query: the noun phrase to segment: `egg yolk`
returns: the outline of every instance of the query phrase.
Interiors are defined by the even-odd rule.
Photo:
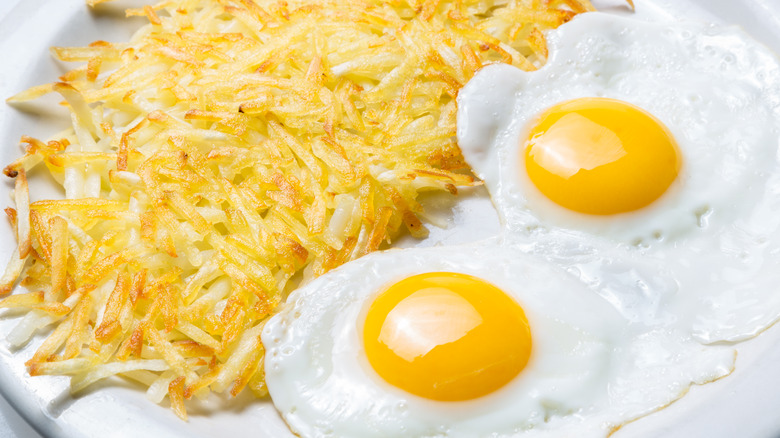
[[[650,204],[664,194],[679,174],[682,159],[678,146],[670,131],[656,118],[642,109],[621,101],[603,98],[584,98],[558,104],[545,112],[531,128],[525,144],[524,153],[525,166],[530,179],[543,194],[558,205],[577,212],[596,215],[607,215],[634,211]]]
[[[532,345],[529,325],[523,310],[519,304],[498,288],[476,277],[456,273],[438,272],[412,276],[394,284],[377,297],[368,310],[363,331],[365,351],[369,362],[375,371],[387,382],[412,394],[439,401],[459,401],[477,398],[497,390],[518,375],[528,362]]]

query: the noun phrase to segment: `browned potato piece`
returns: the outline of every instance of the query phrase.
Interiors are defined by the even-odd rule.
[[[81,48],[53,48],[59,60],[83,63],[53,83],[26,90],[8,100],[11,104],[58,92],[72,113],[73,128],[47,143],[24,136],[25,155],[4,169],[7,176],[16,178],[15,208],[6,209],[19,243],[0,283],[0,294],[8,295],[18,281],[25,289],[0,301],[0,308],[16,308],[28,311],[8,338],[13,345],[25,344],[36,330],[50,326],[50,334],[27,364],[31,374],[71,374],[74,392],[108,376],[121,375],[148,385],[150,398],[159,402],[168,394],[174,412],[186,419],[185,399],[215,391],[236,395],[247,387],[258,396],[266,396],[260,333],[266,320],[293,287],[383,245],[406,229],[414,236],[424,236],[426,220],[417,196],[425,191],[455,192],[474,183],[455,143],[456,94],[481,66],[502,61],[530,71],[544,64],[548,51],[542,32],[594,8],[588,0],[393,0],[389,1],[347,0],[167,0],[126,13],[146,17],[150,21],[127,43],[96,42]],[[42,163],[64,188],[66,199],[28,202],[27,172]]]

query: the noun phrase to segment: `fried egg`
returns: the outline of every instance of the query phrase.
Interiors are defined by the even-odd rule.
[[[656,329],[631,322],[582,282],[554,264],[512,248],[487,244],[394,250],[368,255],[330,272],[292,293],[282,311],[269,320],[264,329],[266,383],[275,405],[292,430],[303,437],[358,437],[389,436],[450,437],[499,436],[605,436],[622,424],[667,405],[685,393],[691,384],[708,382],[730,373],[735,356],[730,347],[705,347],[673,328]]]
[[[776,166],[780,112],[780,71],[775,55],[736,29],[691,23],[650,23],[598,13],[584,14],[548,34],[550,58],[542,69],[528,73],[504,64],[485,67],[459,93],[458,141],[467,161],[485,182],[506,225],[514,229],[555,226],[600,235],[622,242],[661,240],[733,222],[761,198],[763,183]]]
[[[780,136],[780,64],[774,54],[738,29],[699,23],[655,23],[591,12],[578,17],[548,34],[550,57],[544,68],[527,73],[506,65],[485,66],[462,90],[458,99],[458,139],[465,158],[486,185],[503,224],[507,244],[515,244],[549,258],[591,282],[600,295],[615,303],[633,302],[639,313],[655,309],[645,321],[676,321],[686,326],[701,342],[738,341],[755,335],[780,317],[780,299],[775,292],[780,277],[775,268],[780,258],[780,167],[777,153]],[[604,268],[619,265],[633,280],[619,288],[601,287],[617,278]]]

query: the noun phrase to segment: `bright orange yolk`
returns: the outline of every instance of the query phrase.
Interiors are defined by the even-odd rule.
[[[490,393],[501,387],[518,375],[529,359],[532,344],[529,325],[523,310],[515,301],[498,288],[480,279],[464,274],[438,272],[412,276],[392,285],[374,300],[367,314],[363,333],[366,354],[373,369],[387,382],[412,394],[439,401],[457,401],[473,399]]]
[[[524,148],[525,167],[531,180],[544,195],[562,207],[578,212],[597,215],[607,215],[633,211],[649,205],[663,194],[677,177],[681,166],[681,156],[676,142],[669,130],[656,118],[640,108],[618,100],[599,98],[583,98],[559,104],[546,111],[531,129]]]

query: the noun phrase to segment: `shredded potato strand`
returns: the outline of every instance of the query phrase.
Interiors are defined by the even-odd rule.
[[[72,113],[73,128],[47,143],[23,136],[24,156],[5,168],[6,175],[16,178],[15,208],[5,209],[20,241],[0,282],[0,295],[9,293],[17,281],[30,292],[5,297],[0,306],[29,311],[11,335],[15,346],[27,342],[32,334],[49,325],[51,334],[27,363],[31,374],[72,375],[74,392],[109,376],[122,375],[148,385],[150,397],[158,402],[167,394],[174,412],[186,419],[185,400],[215,391],[236,395],[247,387],[259,397],[266,396],[260,330],[289,290],[352,259],[375,250],[405,229],[414,236],[425,236],[418,195],[426,191],[457,192],[457,188],[474,185],[454,140],[457,92],[481,66],[502,61],[530,71],[544,63],[547,50],[542,32],[593,8],[587,0],[417,1],[320,0],[316,1],[223,0],[171,0],[126,12],[150,20],[128,43],[96,42],[85,48],[54,48],[53,53],[63,61],[86,63],[62,76],[58,82],[33,88],[8,99],[11,104],[58,92]],[[26,175],[42,163],[63,187],[66,199],[28,202]]]

